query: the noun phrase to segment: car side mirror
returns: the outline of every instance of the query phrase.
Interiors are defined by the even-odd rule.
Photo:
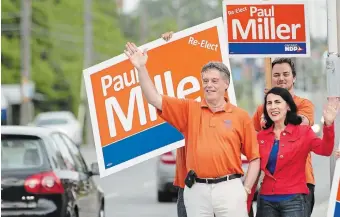
[[[92,175],[99,175],[99,167],[97,162],[95,162],[91,164],[91,171]]]

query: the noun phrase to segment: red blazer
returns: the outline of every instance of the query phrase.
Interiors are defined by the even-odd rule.
[[[317,154],[325,156],[330,156],[332,153],[334,145],[334,123],[330,126],[323,126],[323,138],[321,139],[314,133],[310,126],[306,125],[296,125],[288,124],[280,136],[279,149],[276,167],[275,171],[273,175],[266,168],[275,137],[272,127],[268,129],[260,131],[257,136],[259,145],[261,160],[261,170],[264,171],[265,175],[261,188],[260,194],[269,195],[288,194],[301,193],[308,194],[309,191],[306,184],[305,168],[307,156],[310,151],[312,151]]]

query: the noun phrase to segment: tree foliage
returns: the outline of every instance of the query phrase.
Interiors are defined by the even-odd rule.
[[[74,0],[70,1],[62,0],[38,0],[32,2],[31,47],[31,67],[30,76],[36,87],[36,92],[41,93],[45,96],[45,101],[36,105],[37,111],[48,110],[70,110],[77,114],[80,94],[80,84],[82,76],[84,53],[84,1],[80,0]],[[21,42],[20,40],[21,0],[8,0],[2,2],[2,17],[1,22],[2,26],[1,45],[2,72],[1,81],[4,84],[9,84],[20,83],[21,77]],[[123,51],[125,40],[123,35],[120,30],[114,1],[93,1],[92,9],[93,25],[93,48],[94,52],[92,65],[119,54]]]

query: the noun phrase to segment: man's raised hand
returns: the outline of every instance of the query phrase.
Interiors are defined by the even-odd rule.
[[[130,60],[133,65],[138,69],[145,66],[148,58],[147,53],[147,49],[146,49],[142,52],[138,49],[136,45],[133,43],[128,42],[126,45],[126,50],[124,50],[124,52]]]

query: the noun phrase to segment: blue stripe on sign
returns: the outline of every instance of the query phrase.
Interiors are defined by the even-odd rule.
[[[334,217],[339,217],[340,215],[340,201],[336,201],[335,206],[334,213]]]
[[[103,152],[105,167],[107,169],[142,155],[160,148],[172,143],[182,140],[184,137],[183,135],[168,123],[165,123],[158,126],[142,132],[115,143],[103,147]]]
[[[229,53],[232,54],[306,54],[307,52],[306,47],[306,43],[229,43]],[[285,51],[286,44],[293,48],[298,46],[299,47],[303,49],[303,50],[299,52],[295,51]]]

